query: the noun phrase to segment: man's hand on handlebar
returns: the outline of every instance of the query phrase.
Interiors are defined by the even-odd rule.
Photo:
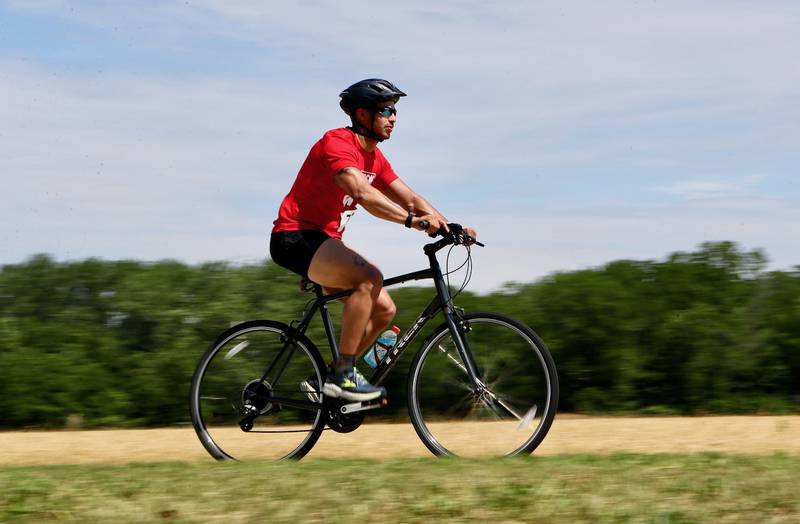
[[[433,238],[439,236],[451,239],[451,243],[469,246],[475,244],[479,246],[484,247],[483,243],[477,241],[477,231],[473,228],[463,227],[459,224],[453,223],[446,224],[445,227],[439,228],[431,233],[432,226],[428,221],[428,217],[419,217],[419,223],[413,227],[428,232],[429,236]]]
[[[449,233],[449,227],[445,218],[437,214],[428,214],[416,217],[412,220],[412,227],[426,232],[430,235],[434,235],[441,230]]]
[[[466,245],[471,245],[476,243],[477,241],[477,233],[475,229],[469,227],[465,227],[464,229],[464,233],[469,237],[467,240]]]

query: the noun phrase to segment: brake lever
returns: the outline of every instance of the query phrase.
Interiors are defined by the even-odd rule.
[[[482,243],[478,241],[475,238],[468,235],[465,235],[465,239],[469,242],[471,242],[476,245],[481,247],[485,247],[485,244]]]

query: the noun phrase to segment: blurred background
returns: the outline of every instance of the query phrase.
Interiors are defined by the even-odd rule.
[[[0,2],[0,179],[5,197],[0,212],[0,426],[5,428],[163,425],[187,421],[186,391],[195,362],[217,334],[234,322],[254,318],[295,319],[308,297],[297,290],[297,279],[266,260],[267,238],[278,207],[311,145],[328,129],[348,124],[337,103],[339,91],[361,78],[386,77],[410,94],[398,104],[398,128],[382,149],[402,178],[453,220],[476,227],[487,248],[474,251],[474,276],[457,303],[468,310],[494,309],[530,323],[550,346],[560,371],[562,411],[593,413],[785,413],[800,409],[800,239],[800,192],[796,179],[800,136],[799,7],[793,2],[669,2],[558,3],[410,2],[390,8],[357,2],[278,5],[235,1],[117,2],[43,0]],[[390,275],[421,269],[423,236],[369,216],[363,209],[350,222],[345,239]],[[399,326],[405,329],[432,295],[431,289],[406,287],[395,291]],[[406,416],[400,395],[385,416]],[[405,391],[402,374],[394,372],[387,387]]]
[[[514,284],[488,294],[462,293],[455,302],[468,311],[491,310],[510,314],[533,326],[549,345],[558,367],[561,386],[561,412],[683,414],[796,412],[800,407],[800,271],[763,271],[765,255],[724,243],[708,243],[691,252],[675,253],[660,261],[616,261],[594,269],[556,273],[530,284]],[[219,333],[237,321],[268,317],[286,322],[297,319],[310,296],[299,291],[298,279],[273,263],[238,265],[211,263],[192,266],[175,261],[149,262],[90,260],[60,263],[42,254],[18,265],[5,265],[0,276],[0,404],[3,427],[49,426],[53,427],[166,425],[188,421],[187,397],[190,378],[199,357]],[[395,322],[405,330],[434,295],[431,288],[407,287],[393,293],[399,312]],[[406,417],[404,390],[410,353],[387,379],[387,388],[397,393],[380,415],[385,418]],[[323,324],[315,319],[309,332],[326,357]],[[333,305],[335,318],[342,309]]]

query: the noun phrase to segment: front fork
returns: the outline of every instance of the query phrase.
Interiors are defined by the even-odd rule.
[[[451,294],[445,283],[440,267],[434,253],[428,253],[434,276],[434,280],[441,303],[442,312],[452,338],[454,342],[466,372],[477,394],[482,393],[486,388],[481,374],[476,364],[467,338],[468,326],[463,317],[463,313],[459,311],[454,307]]]
[[[463,312],[455,308],[452,315],[445,315],[448,319],[449,330],[461,357],[461,362],[457,361],[453,356],[443,350],[455,365],[468,375],[473,386],[473,393],[487,404],[494,403],[520,422],[521,427],[530,423],[527,419],[535,416],[536,406],[531,409],[524,417],[503,399],[497,396],[486,383],[476,364],[466,335],[471,329],[468,322],[463,317]]]
[[[482,394],[486,389],[486,385],[482,374],[475,361],[469,342],[467,334],[470,330],[468,322],[464,320],[463,313],[453,307],[449,313],[446,309],[444,314],[449,331],[461,359],[460,366],[469,378],[476,394]]]

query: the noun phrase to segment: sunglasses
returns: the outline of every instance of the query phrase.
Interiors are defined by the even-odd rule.
[[[376,111],[377,113],[378,114],[386,118],[387,118],[393,115],[396,115],[397,113],[396,109],[393,107],[388,106],[381,108]]]

